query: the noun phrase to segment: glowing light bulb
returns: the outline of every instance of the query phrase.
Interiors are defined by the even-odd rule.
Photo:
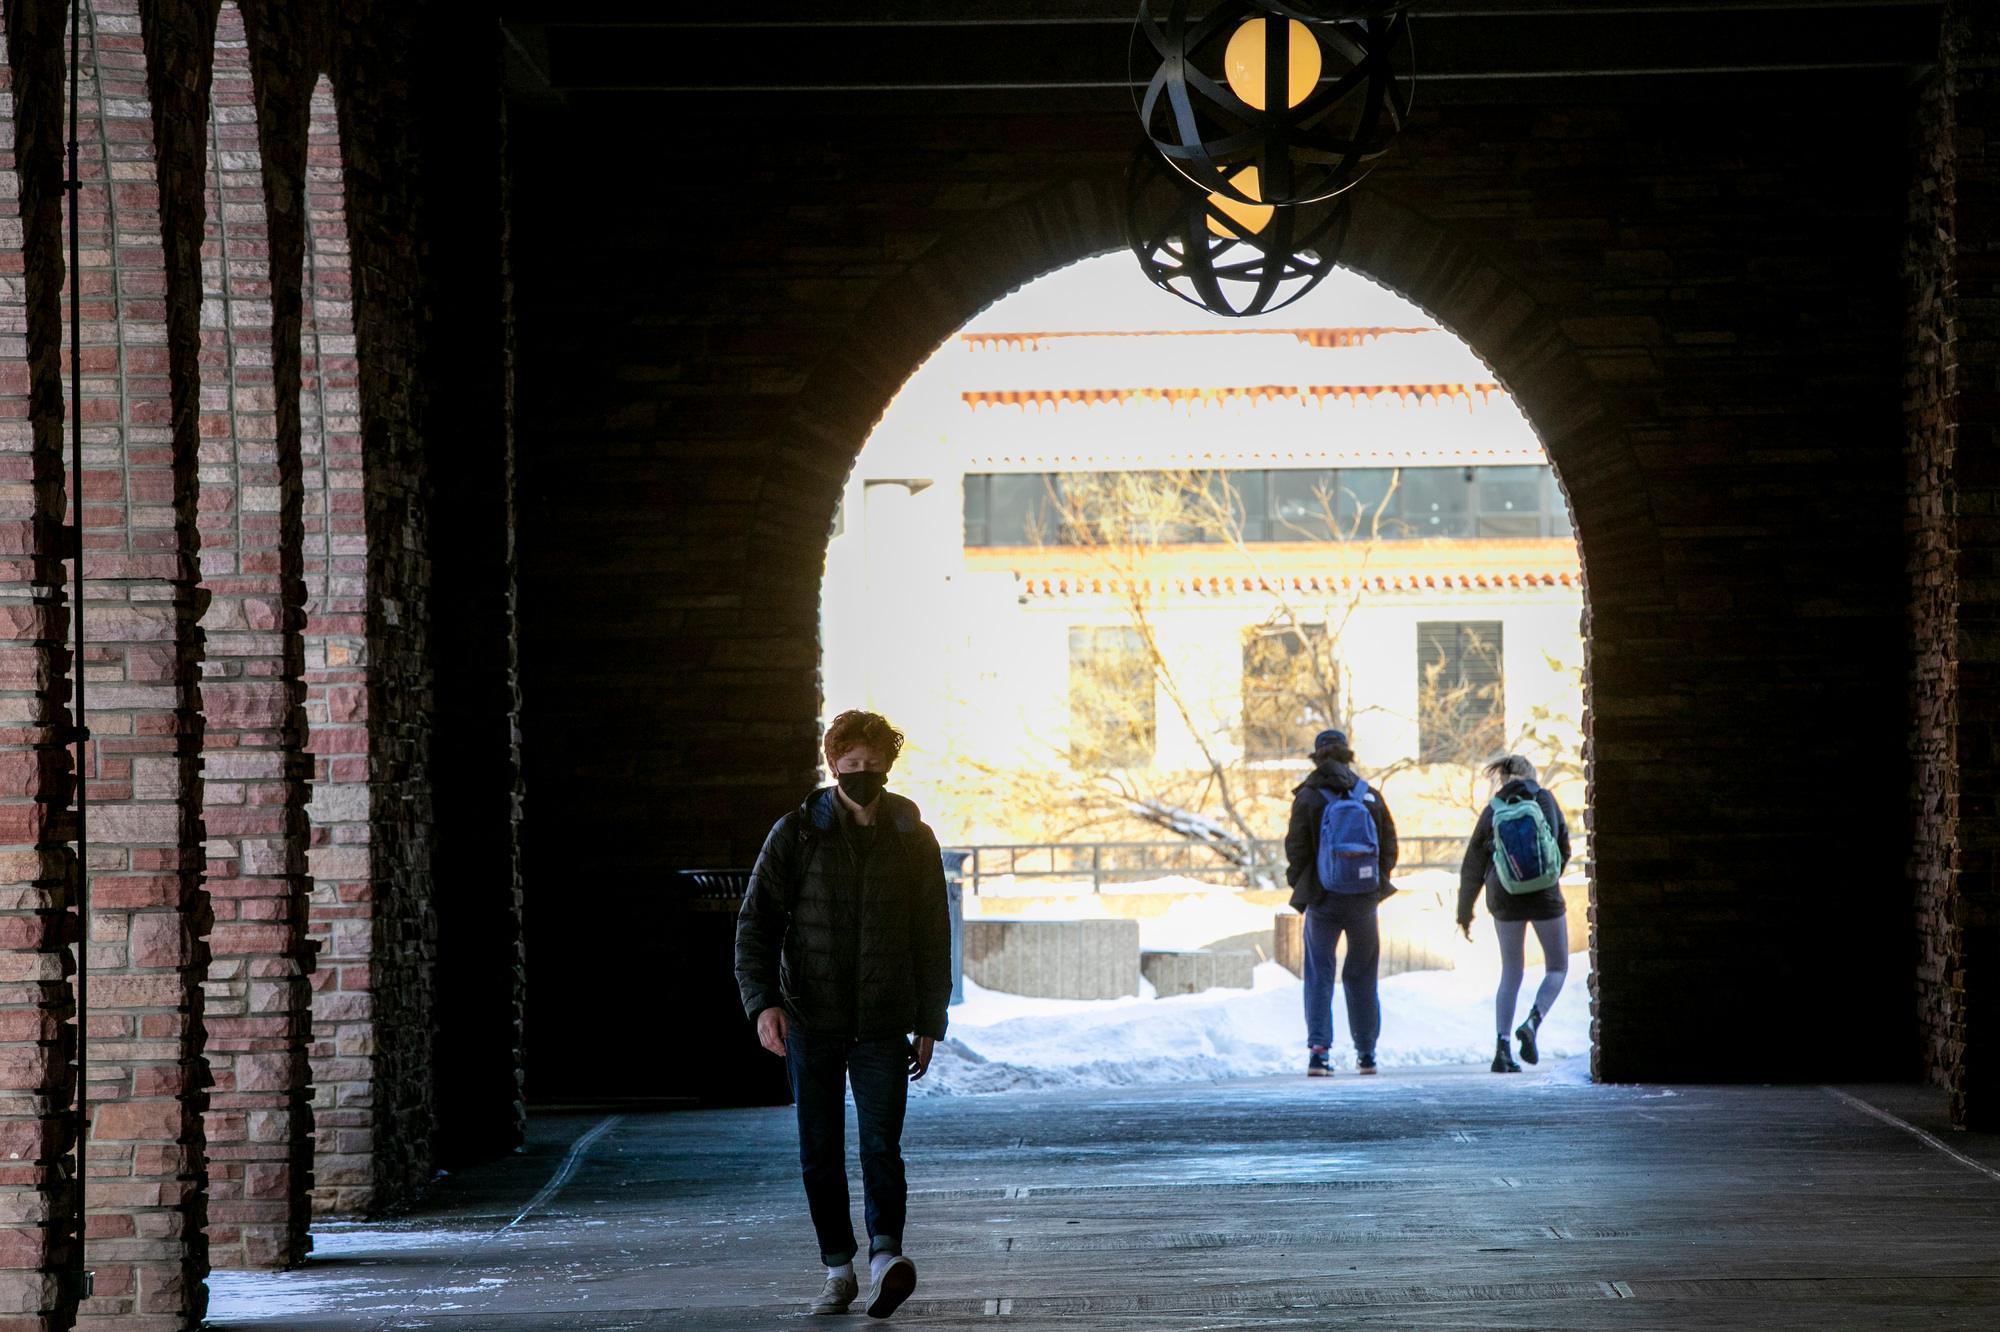
[[[1261,233],[1270,222],[1275,210],[1273,205],[1243,202],[1218,192],[1208,194],[1208,202],[1212,210],[1206,217],[1208,229],[1218,236],[1233,239],[1243,239],[1244,233],[1230,226],[1214,214],[1219,211],[1251,233]],[[1261,198],[1259,173],[1256,165],[1249,165],[1229,178],[1229,184],[1242,194],[1254,200]]]
[[[1228,42],[1224,55],[1225,78],[1232,91],[1245,103],[1258,110],[1267,110],[1265,44],[1265,18],[1254,18],[1240,25]],[[1297,106],[1310,96],[1320,77],[1323,63],[1318,41],[1303,23],[1288,19],[1287,106]]]

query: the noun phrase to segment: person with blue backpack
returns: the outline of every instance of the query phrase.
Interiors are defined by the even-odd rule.
[[[1328,728],[1316,735],[1312,755],[1316,770],[1295,789],[1286,842],[1291,907],[1303,914],[1304,1000],[1308,1050],[1308,1077],[1331,1076],[1332,996],[1336,947],[1345,934],[1348,954],[1340,974],[1358,1073],[1374,1075],[1381,1020],[1377,985],[1380,950],[1377,907],[1395,891],[1389,880],[1399,855],[1394,821],[1385,799],[1353,771],[1354,754],[1343,731]]]
[[[1554,795],[1538,785],[1535,767],[1525,756],[1508,755],[1485,766],[1492,797],[1480,815],[1462,860],[1457,922],[1469,942],[1475,900],[1483,885],[1500,947],[1502,967],[1496,999],[1497,1045],[1492,1072],[1519,1073],[1508,1033],[1519,1043],[1520,1059],[1531,1065],[1539,1062],[1537,1034],[1566,982],[1569,951],[1565,901],[1559,884],[1571,852],[1569,828]],[[1517,1029],[1512,1026],[1525,969],[1525,935],[1532,924],[1544,958],[1544,975],[1528,1018]]]

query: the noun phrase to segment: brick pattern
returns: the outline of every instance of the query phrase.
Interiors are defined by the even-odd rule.
[[[10,279],[0,290],[0,1073],[0,1325],[23,1332],[60,1332],[71,1325],[75,1300],[65,1297],[66,1276],[74,1262],[71,1094],[73,1005],[66,952],[75,880],[71,814],[68,613],[59,528],[66,521],[62,421],[59,411],[61,373],[56,332],[61,267],[50,244],[61,232],[61,196],[45,186],[56,172],[61,130],[60,69],[48,39],[61,28],[60,10],[10,3],[0,17],[6,57],[0,60],[0,247]]]
[[[202,1319],[208,1241],[227,1263],[290,1263],[303,1253],[314,1147],[310,1074],[324,1077],[326,1210],[375,1212],[413,1196],[431,1177],[435,934],[431,897],[429,524],[420,331],[429,317],[420,239],[423,161],[409,96],[414,29],[451,21],[428,7],[202,0],[103,0],[87,7],[83,113],[84,529],[92,746],[92,1139],[89,1246],[97,1296],[81,1307],[58,1275],[74,1263],[67,1166],[66,930],[71,880],[63,542],[63,2],[16,0],[2,11],[9,58],[0,74],[0,257],[16,278],[0,285],[0,525],[0,666],[0,946],[0,1207],[0,1327],[55,1332],[69,1325],[191,1329]],[[518,1050],[518,931],[496,968],[512,998],[492,1017],[502,1050]],[[334,964],[311,988],[306,906]],[[494,704],[513,746],[517,698]],[[508,781],[508,827],[518,815],[518,763]],[[325,1010],[322,1037],[308,1046],[310,1010]],[[479,331],[501,355],[497,311]],[[216,1208],[204,1205],[212,1155]]]
[[[370,895],[373,911],[366,978],[372,1025],[368,1131],[356,1140],[370,1155],[373,1209],[413,1197],[429,1183],[433,1172],[436,919],[432,890],[432,731],[435,703],[430,638],[429,469],[422,430],[425,388],[418,326],[410,312],[423,308],[424,294],[410,219],[423,215],[410,109],[395,93],[416,78],[408,63],[416,42],[409,28],[424,16],[415,6],[384,5],[371,10],[371,26],[338,29],[331,81],[339,107],[353,271],[367,277],[356,286],[353,311],[361,403],[367,573]],[[360,86],[377,90],[366,115],[356,114],[347,98]]]
[[[157,141],[153,98],[184,112],[198,57],[165,87],[149,76],[149,57],[136,0],[100,0],[88,8],[80,124],[85,143],[79,216],[83,236],[85,585],[91,814],[91,970],[88,1077],[92,1102],[88,1250],[97,1295],[83,1304],[79,1327],[182,1329],[198,1322],[205,1303],[202,1112],[206,1101],[201,1002],[209,915],[201,874],[198,576],[195,562],[197,303],[199,289],[200,115]]]
[[[1950,925],[1958,803],[1954,719],[1958,584],[1947,505],[1950,494],[1954,439],[1950,427],[1950,390],[1944,353],[1949,337],[1946,297],[1949,201],[1954,182],[1943,81],[1935,78],[1922,92],[1905,267],[1910,302],[1907,321],[1905,399],[1909,438],[1910,624],[1913,649],[1910,744],[1913,784],[1910,876],[1915,894],[1917,926],[1915,975],[1924,1069],[1935,1082],[1948,1086],[1958,1061],[1951,1037],[1955,999]]]
[[[1943,64],[1953,111],[1951,314],[1950,368],[1954,392],[1950,425],[1954,438],[1950,493],[1959,519],[1955,536],[1959,599],[1956,718],[1958,778],[1957,881],[1952,909],[1954,1003],[1949,1033],[1957,1066],[1950,1085],[1954,1122],[1967,1127],[2000,1129],[2000,908],[2000,720],[2000,537],[1992,516],[2000,511],[2000,139],[1993,131],[2000,123],[2000,18],[1991,7],[1960,0],[1947,10]]]
[[[210,92],[206,227],[202,247],[201,583],[211,598],[200,623],[206,640],[201,699],[206,719],[202,813],[207,834],[206,878],[215,918],[205,996],[208,1059],[214,1084],[205,1124],[210,1195],[208,1237],[215,1266],[286,1266],[303,1259],[307,1245],[312,1133],[308,1067],[310,946],[307,939],[305,692],[303,673],[302,491],[297,410],[281,419],[263,159],[248,37],[237,5],[225,1],[218,14]]]
[[[371,1163],[373,1014],[368,984],[374,913],[370,836],[367,662],[367,558],[358,371],[352,315],[352,284],[338,118],[330,83],[322,76],[311,94],[306,182],[305,276],[301,338],[301,438],[305,483],[306,675],[313,761],[311,929],[321,957],[313,983],[313,1082],[318,1126],[315,1207],[333,1216],[366,1212],[374,1199]]]
[[[1905,263],[1909,310],[1905,379],[1913,648],[1911,755],[1915,779],[1912,878],[1917,894],[1917,989],[1925,1069],[1949,1090],[1954,1122],[1970,1128],[2000,1126],[2000,1062],[1988,1048],[2000,967],[2000,806],[1991,794],[2000,783],[2000,538],[1991,516],[2000,509],[2000,184],[2000,149],[1988,129],[2000,121],[2000,26],[1988,7],[1959,3],[1947,7],[1939,73],[1922,95]]]

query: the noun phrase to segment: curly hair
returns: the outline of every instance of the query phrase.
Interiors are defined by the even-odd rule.
[[[843,755],[858,747],[868,746],[884,753],[892,767],[905,743],[904,735],[879,714],[860,710],[848,710],[837,715],[828,726],[824,740],[824,752],[830,769]]]

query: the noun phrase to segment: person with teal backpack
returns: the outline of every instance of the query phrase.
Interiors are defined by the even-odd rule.
[[[1344,934],[1348,951],[1340,975],[1358,1074],[1374,1074],[1381,1021],[1377,983],[1380,951],[1377,906],[1395,891],[1388,878],[1397,864],[1397,834],[1386,800],[1351,768],[1355,758],[1342,731],[1330,729],[1316,735],[1312,755],[1316,769],[1295,790],[1286,843],[1290,905],[1305,916],[1302,926],[1304,1001],[1308,1046],[1308,1077],[1331,1076],[1332,1000],[1336,947]]]
[[[1510,1028],[1525,1063],[1539,1062],[1538,1031],[1566,982],[1569,949],[1565,901],[1559,884],[1571,850],[1568,826],[1555,796],[1538,785],[1535,767],[1525,756],[1509,755],[1484,768],[1492,794],[1470,838],[1462,861],[1457,921],[1469,941],[1475,901],[1483,886],[1499,943],[1503,968],[1496,997],[1497,1045],[1492,1072],[1521,1072],[1510,1045]],[[1543,952],[1545,973],[1528,1018],[1516,1029],[1512,1023],[1525,970],[1525,935],[1532,924]]]

